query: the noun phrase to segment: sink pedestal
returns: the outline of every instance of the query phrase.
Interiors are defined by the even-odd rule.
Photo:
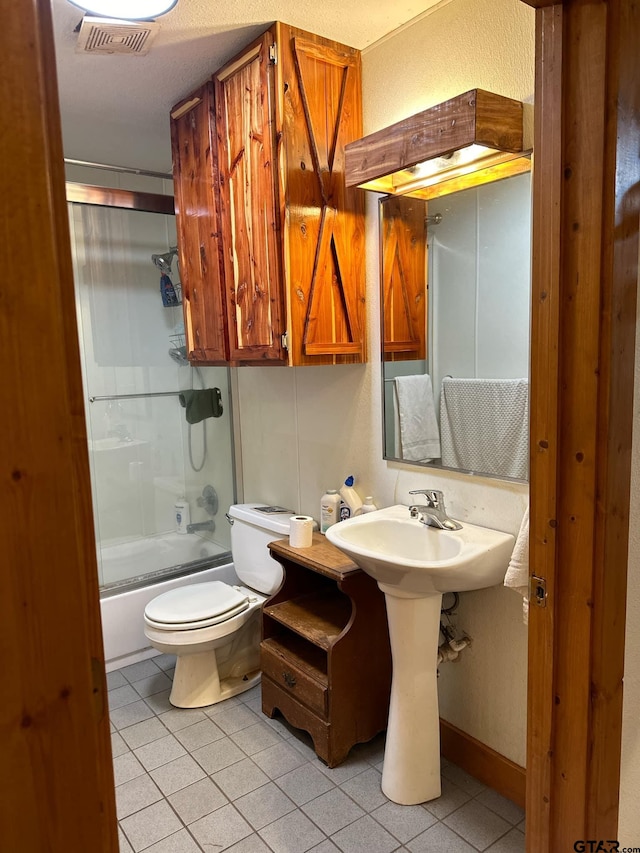
[[[440,741],[437,684],[437,658],[442,594],[416,596],[402,591],[398,587],[379,583],[386,600],[393,668],[389,716],[382,777],[382,791],[390,800],[403,805],[417,804],[437,798],[441,793],[440,770]]]
[[[387,797],[400,804],[416,804],[440,797],[439,720],[437,686],[437,656],[442,593],[486,588],[503,582],[515,540],[511,534],[468,523],[455,530],[436,529],[411,516],[407,507],[400,504],[345,520],[328,528],[327,538],[377,581],[386,598],[393,670],[388,731],[381,786]]]

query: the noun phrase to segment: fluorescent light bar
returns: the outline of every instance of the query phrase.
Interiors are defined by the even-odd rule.
[[[523,106],[520,102],[479,89],[473,89],[345,145],[345,183],[348,188],[355,186],[379,192],[397,194],[420,189],[425,185],[461,178],[474,169],[484,170],[492,163],[523,154]]]

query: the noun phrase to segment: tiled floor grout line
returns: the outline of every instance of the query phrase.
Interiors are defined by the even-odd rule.
[[[446,779],[451,790],[465,799],[441,817],[430,811],[426,804],[419,804],[434,821],[403,842],[374,812],[391,802],[385,797],[382,803],[372,806],[366,805],[342,787],[371,771],[380,772],[380,754],[372,749],[368,755],[361,756],[362,766],[354,773],[337,782],[328,769],[316,766],[316,761],[309,755],[310,739],[296,732],[281,719],[281,725],[275,725],[267,718],[261,719],[255,689],[237,697],[231,706],[215,706],[211,709],[203,709],[203,719],[198,719],[183,726],[172,728],[161,719],[163,715],[174,710],[168,704],[166,682],[163,678],[163,689],[148,694],[147,689],[154,687],[151,679],[160,674],[168,677],[173,674],[170,666],[166,670],[154,663],[152,668],[148,663],[144,667],[134,664],[140,673],[146,673],[132,681],[126,676],[134,674],[135,670],[122,674],[125,684],[118,679],[114,679],[113,691],[126,686],[132,687],[137,696],[112,710],[116,710],[142,701],[151,715],[121,727],[112,722],[113,733],[119,736],[126,749],[118,757],[132,755],[142,768],[142,772],[120,784],[125,784],[143,776],[149,780],[159,794],[160,799],[135,809],[122,817],[121,821],[140,815],[145,809],[165,803],[181,828],[170,832],[164,839],[169,839],[176,835],[182,835],[183,829],[198,850],[203,850],[192,828],[194,824],[231,805],[241,822],[251,830],[245,841],[253,836],[268,850],[279,853],[263,836],[263,832],[288,816],[299,814],[320,833],[324,841],[312,843],[314,848],[329,843],[335,846],[339,843],[334,837],[364,818],[370,818],[375,826],[394,844],[393,851],[409,850],[409,845],[417,841],[422,834],[439,826],[460,840],[461,845],[478,851],[489,850],[517,828],[524,841],[524,834],[520,829],[522,819],[515,822],[479,799],[489,789],[484,786],[472,793],[451,779]],[[482,847],[466,838],[445,822],[475,801],[482,810],[491,814],[505,825],[498,835],[492,835],[490,842]],[[168,797],[185,790],[205,779],[209,781],[225,801],[201,817],[194,818],[188,825]],[[241,797],[248,796],[267,786],[273,786],[293,807],[276,817],[270,818],[265,825],[257,829],[249,818],[236,804]],[[343,802],[349,801],[361,814],[351,819],[330,834],[304,808],[320,798],[334,791],[339,792]],[[290,796],[280,781],[293,770],[312,767],[323,775],[330,787],[323,793],[314,793],[312,797],[299,805]],[[213,780],[215,775],[247,760],[252,767],[264,774],[266,780],[250,790],[232,797]],[[167,794],[151,773],[182,758],[188,758],[204,776]],[[183,749],[182,755],[168,759],[148,769],[135,752],[169,736]],[[233,746],[242,756],[210,773],[195,754],[198,750],[225,741]],[[260,754],[279,746],[285,746],[296,752],[301,763],[290,769],[278,773],[277,768],[269,770],[255,760]],[[188,746],[187,730],[208,721],[216,726],[221,735],[203,744]],[[148,740],[136,746],[131,746],[126,737],[127,730],[156,720],[160,722],[162,728]],[[276,742],[254,748],[259,745],[262,732],[256,731],[253,742],[247,738],[243,747],[241,733],[257,725],[268,726],[277,738]],[[232,721],[234,709],[247,709],[255,719],[237,720],[242,724],[238,726]],[[129,844],[135,849],[133,841],[119,821],[121,831]],[[157,839],[138,850],[143,851],[163,841]],[[145,681],[144,691],[146,695],[139,693],[137,686]],[[216,717],[223,714],[226,718],[216,725]],[[185,731],[185,743],[177,736]],[[122,694],[119,699],[128,698],[128,694]],[[232,842],[232,846],[239,845],[241,841]],[[252,751],[245,751],[248,745]],[[131,738],[132,743],[136,742],[135,738]]]
[[[393,834],[390,830],[378,821],[372,813],[369,813],[365,812],[365,815],[367,815],[373,819],[382,829],[389,833],[394,840],[397,841],[398,845],[402,846],[403,842],[395,836]],[[272,782],[277,785],[283,792],[286,796],[286,792],[278,785],[278,779],[276,778],[271,780],[270,780],[257,788],[252,790],[256,791],[260,789],[260,787],[264,787]],[[494,843],[499,840],[510,832],[515,828],[517,828],[516,826],[512,825],[510,825],[507,829],[502,835],[495,839]],[[271,823],[276,822],[274,821],[268,824],[267,824],[259,830],[254,830],[261,838],[264,843],[268,846],[268,842],[266,842],[264,838],[260,835],[261,830],[267,828],[267,826],[271,825]],[[362,808],[362,806],[347,793],[349,792],[344,791],[343,792],[357,807]],[[331,836],[326,836],[326,832],[325,834],[322,829],[317,823],[315,823],[311,817],[307,816],[310,821],[322,832],[323,832],[327,838],[331,839]],[[471,843],[467,841],[454,830],[455,829],[448,828],[457,835],[461,840],[461,841],[465,841],[467,844]],[[244,817],[242,815],[235,806],[233,801],[229,800],[228,803],[233,806],[234,806],[235,811],[242,817]],[[344,828],[351,825],[361,819],[363,818],[359,817],[352,821],[350,823],[346,824]],[[446,816],[448,817],[454,814],[458,809],[464,807],[462,806],[461,806],[456,809],[455,809],[450,813]],[[174,810],[170,801],[168,801],[170,806],[178,818],[179,819],[181,818],[180,817],[178,813]],[[476,794],[468,801],[466,802],[469,802],[474,799],[476,799],[479,795],[480,794]],[[413,839],[418,836],[413,836],[412,838],[408,839],[407,843],[413,840]],[[252,759],[252,756],[246,755],[246,753],[245,752],[246,757]],[[185,827],[188,831],[189,827],[189,826],[185,824]],[[343,790],[340,785],[335,786],[338,787],[342,790]],[[210,773],[207,777],[207,778],[211,778],[211,777]],[[192,836],[196,842],[197,844],[197,841],[194,836]],[[481,851],[481,848],[475,848],[480,851]],[[356,778],[357,774],[356,775],[356,776],[349,778]],[[369,766],[373,767],[373,764]],[[498,812],[494,812],[495,815]],[[253,754],[257,754],[259,753],[255,753]],[[365,772],[367,771],[363,771],[361,772]],[[473,846],[475,847],[475,845],[471,845]],[[271,850],[274,848],[270,848]]]
[[[380,827],[391,835],[394,840],[397,841],[398,845],[402,846],[402,841],[395,836],[393,834],[391,831],[377,820],[374,815],[369,812],[365,812],[365,815],[369,815]],[[281,777],[277,777],[273,779],[270,779],[262,785],[257,788],[252,790],[256,791],[260,789],[260,787],[264,787],[269,784],[273,782],[286,796],[286,792],[278,785],[278,778],[280,778]],[[480,796],[481,791],[480,793],[473,795],[467,802],[462,804],[458,807],[452,810],[446,817],[449,817],[469,802],[476,799]],[[356,800],[351,797],[347,791],[344,791],[341,784],[339,784],[334,787],[338,787],[358,808],[362,809],[362,807]],[[513,825],[509,825],[509,826],[502,835],[495,839],[494,843],[499,840],[507,834],[517,827]],[[256,755],[265,750],[259,750],[259,751],[250,755],[246,753],[243,752],[246,758],[247,758],[253,761],[253,756]],[[235,811],[242,817],[242,815],[235,806],[233,801],[232,800],[228,800],[228,804],[232,805],[233,806]],[[322,832],[326,835],[318,824],[314,822],[312,818],[307,815],[308,819]],[[172,810],[176,815],[180,820],[180,815],[176,812],[168,798],[164,797],[166,798],[169,805],[172,809]],[[462,841],[466,841],[466,843],[470,843],[456,832],[455,830],[450,827],[448,828],[457,835]],[[344,828],[351,825],[361,819],[361,817],[359,817],[349,823],[346,824]],[[165,727],[166,733],[172,735],[175,734]],[[349,778],[351,779],[355,779],[358,775],[362,775],[360,774],[356,774],[353,776]],[[267,826],[276,821],[270,822],[272,823],[267,824],[263,827],[260,828],[264,830]],[[212,779],[211,778],[211,774],[207,774],[206,778]],[[185,824],[185,828],[189,831],[189,825]],[[135,754],[134,750],[130,748],[129,747],[129,751]],[[368,765],[373,769],[375,769],[374,765],[370,764]],[[260,834],[260,830],[255,830],[254,828],[254,832]],[[495,814],[499,814],[496,812],[492,809],[489,809]],[[136,812],[132,812],[128,817],[132,815],[138,813]],[[267,842],[262,839],[267,846],[269,846]],[[190,835],[196,840],[194,836],[189,832]],[[428,811],[428,807],[422,806]],[[150,775],[149,771],[144,771]],[[366,770],[363,770],[362,773],[367,772]],[[410,841],[414,839],[412,838],[407,840]],[[327,838],[331,838],[331,836],[326,836]],[[125,729],[128,728],[132,728],[130,727],[125,727]],[[237,730],[242,732],[242,729]],[[476,847],[476,849],[480,850],[481,849]],[[443,822],[440,820],[438,820],[438,822]],[[141,811],[143,809],[141,809],[137,811]],[[430,811],[429,814],[433,814]],[[152,743],[153,741],[148,742]],[[283,774],[281,775],[285,775],[287,774]],[[350,780],[346,780],[344,781],[348,781]],[[487,806],[487,808],[491,808],[489,807]],[[159,739],[158,737],[156,740]],[[268,749],[269,747],[265,748]],[[240,749],[242,749],[241,746]],[[228,765],[231,766],[233,765]],[[194,784],[196,783],[191,783]]]
[[[393,834],[390,830],[377,820],[374,815],[370,812],[365,812],[365,815],[369,816],[384,830],[389,833],[394,840],[397,841],[398,845],[402,846],[403,842],[395,836]],[[446,817],[450,817],[457,811],[462,808],[469,802],[478,798],[482,792],[480,792],[470,797],[470,800],[467,801],[451,811]],[[258,790],[262,787],[264,787],[272,782],[278,786],[278,787],[286,796],[286,792],[278,784],[278,778],[282,777],[277,777],[274,779],[270,779],[262,785],[257,788],[253,789],[251,793]],[[504,833],[503,833],[492,842],[492,844],[495,843],[515,829],[518,829],[518,826],[514,824],[510,824]],[[334,786],[339,788],[358,808],[362,809],[362,806],[345,791],[343,790],[341,784]],[[327,836],[322,829],[312,818],[307,815],[308,819],[328,838],[331,839],[331,836]],[[461,841],[465,842],[468,844],[472,843],[463,838],[465,837],[460,835],[453,829],[450,827],[448,828],[461,839]],[[165,797],[169,805],[172,809],[178,819],[182,821],[179,814],[175,810],[172,805],[170,801]],[[237,813],[242,817],[244,817],[235,806],[233,800],[228,800],[228,804],[232,805]],[[253,755],[256,755],[265,750],[259,750],[259,751],[250,755],[244,753],[247,759],[253,760]],[[189,825],[184,824],[185,829],[187,830],[196,843],[198,842],[189,830]],[[261,830],[265,828],[275,822],[274,821],[268,824],[267,824],[259,830],[254,830],[259,836],[261,831]],[[361,817],[359,817],[347,824],[343,828],[351,825],[361,819]],[[485,806],[491,811],[499,817],[501,817],[498,812],[496,812],[488,806]],[[418,836],[413,836],[412,838],[408,839],[406,843],[408,843]],[[423,808],[431,814],[427,807],[421,804]],[[268,846],[268,842],[267,842],[260,836],[263,842]],[[360,774],[356,774],[356,775],[349,779],[355,779]],[[206,778],[211,779],[211,774],[207,774]],[[370,764],[370,768],[375,769],[374,765]],[[475,847],[481,852],[482,848]],[[438,822],[444,822],[441,820],[437,819]],[[168,729],[167,730],[168,733],[172,734]],[[132,815],[137,813],[138,812],[133,812]],[[361,773],[367,772],[366,770]],[[128,750],[132,752],[134,750]],[[348,779],[344,781],[349,781]],[[141,811],[141,809],[137,811]],[[274,848],[270,848],[271,850]],[[286,774],[281,775],[287,775]],[[233,765],[228,765],[231,766]],[[147,772],[149,771],[144,771]],[[191,783],[194,784],[196,783]],[[226,798],[226,793],[225,796]],[[276,819],[277,820],[280,818]],[[474,846],[476,845],[471,845]]]
[[[188,825],[184,823],[168,798],[163,796],[163,798],[166,802],[182,825],[197,846],[200,847],[197,840],[193,835],[190,830]],[[119,827],[127,839],[128,842],[133,846],[132,842],[127,836],[126,832],[123,827],[121,827],[119,822]],[[152,844],[147,846],[147,848],[142,848],[140,853],[144,853],[144,850],[153,845],[153,841]]]

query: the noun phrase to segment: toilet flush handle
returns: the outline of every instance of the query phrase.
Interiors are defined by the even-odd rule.
[[[234,524],[234,518],[232,518],[228,512],[224,514],[229,524],[232,525]]]

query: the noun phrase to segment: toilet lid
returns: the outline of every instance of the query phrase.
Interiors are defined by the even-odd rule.
[[[221,581],[187,585],[171,590],[158,596],[150,602],[145,609],[145,619],[151,624],[161,627],[169,627],[174,630],[204,627],[224,621],[247,609],[249,605],[249,598],[243,593]]]

